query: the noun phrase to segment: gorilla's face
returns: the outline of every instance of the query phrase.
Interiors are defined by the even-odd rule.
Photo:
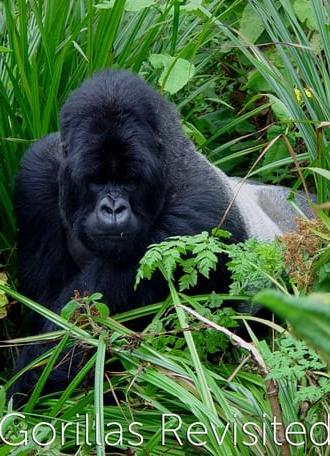
[[[111,257],[112,262],[130,260],[132,256],[140,254],[140,250],[145,248],[145,244],[148,234],[164,203],[164,178],[159,156],[160,146],[152,127],[142,119],[137,119],[129,114],[100,111],[89,111],[87,116],[82,115],[79,124],[70,134],[59,178],[61,212],[66,226],[83,245],[95,256]]]

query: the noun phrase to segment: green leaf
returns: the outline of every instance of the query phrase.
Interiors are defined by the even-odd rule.
[[[196,235],[174,236],[169,238],[159,244],[151,245],[142,259],[137,273],[135,287],[135,289],[142,279],[150,279],[153,273],[158,269],[162,274],[167,282],[171,282],[175,279],[174,272],[178,266],[181,274],[178,278],[181,291],[196,285],[198,278],[198,273],[208,278],[211,269],[215,269],[218,261],[218,254],[224,252],[224,244],[217,238],[212,236],[206,231]],[[228,237],[228,232],[221,230],[216,233],[224,237]]]
[[[103,332],[99,338],[96,358],[95,369],[94,396],[94,400],[95,416],[98,420],[99,425],[96,428],[96,437],[97,441],[96,452],[97,456],[105,456],[105,436],[104,413],[104,368],[106,352],[105,334]]]
[[[183,291],[192,287],[196,285],[197,283],[197,272],[194,268],[190,274],[185,274],[182,276],[181,277],[179,281],[179,287],[180,291]]]
[[[79,45],[75,40],[73,40],[73,44],[77,51],[79,52],[86,62],[88,62],[88,58],[85,53]]]
[[[4,291],[0,290],[0,319],[3,318],[5,318],[7,315],[7,306],[9,303],[8,299]],[[2,273],[0,273],[0,282],[2,285],[6,285],[7,283],[7,278],[6,274]]]
[[[244,87],[258,93],[259,92],[268,92],[272,89],[269,83],[261,74],[258,70],[253,70],[249,72],[247,82]]]
[[[314,293],[307,297],[298,297],[282,294],[280,292],[269,290],[259,292],[253,299],[254,302],[264,305],[284,319],[289,321],[292,326],[293,330],[298,336],[302,337],[323,353],[328,361],[330,361],[330,296],[324,293]]]
[[[259,290],[270,287],[272,283],[270,277],[276,280],[281,277],[284,270],[284,266],[281,249],[276,241],[270,242],[260,242],[252,237],[243,243],[229,245],[227,249],[230,260],[227,264],[227,268],[231,273],[232,284],[230,286],[230,293],[236,295],[242,294],[245,295],[254,295]]]
[[[293,7],[298,18],[302,23],[305,22],[310,29],[316,30],[318,29],[317,24],[313,9],[312,2],[311,0],[295,0]]]
[[[125,9],[127,11],[134,12],[138,12],[145,8],[147,8],[155,5],[157,1],[153,0],[126,0]]]
[[[0,46],[0,53],[5,53],[12,52],[12,49],[9,48],[4,46]]]
[[[244,9],[241,17],[239,30],[240,34],[251,43],[255,43],[259,37],[260,37],[264,30],[264,26],[261,18],[256,12],[254,8],[248,3]]]
[[[286,106],[280,99],[275,96],[271,94],[267,94],[267,95],[269,99],[272,104],[271,107],[274,113],[278,120],[286,122],[294,120],[293,119],[292,115],[289,110]]]
[[[186,85],[193,76],[195,72],[195,66],[187,60],[180,58],[175,58],[169,55],[161,54],[152,54],[149,58],[150,62],[154,68],[164,68],[159,78],[159,83],[163,90],[167,91],[172,95],[176,93]]]
[[[6,392],[4,387],[2,386],[0,386],[0,418],[3,417],[5,408],[6,398]]]
[[[166,255],[163,259],[163,267],[166,274],[167,281],[168,280],[170,280],[172,278],[173,274],[173,272],[176,266],[176,262],[174,257],[172,256]]]
[[[95,307],[99,314],[102,319],[106,319],[109,317],[110,313],[109,307],[106,304],[102,303],[95,303]]]
[[[152,6],[156,4],[155,0],[126,0],[125,6],[125,10],[131,12],[138,12],[144,9]],[[108,1],[104,1],[96,5],[95,4],[95,8],[100,9],[110,9],[114,8],[115,0],[110,0]]]
[[[212,235],[217,238],[221,238],[229,239],[231,237],[231,233],[227,231],[217,227],[212,229]]]
[[[202,7],[202,0],[190,0],[189,2],[181,6],[181,10],[187,12],[198,12]]]
[[[199,261],[197,265],[199,271],[204,277],[209,278],[209,274],[210,270],[215,268],[216,262],[215,262],[211,259],[213,258],[205,257]]]
[[[277,140],[267,152],[263,160],[262,165],[266,166],[275,162],[281,160],[285,158],[289,155],[288,148],[286,144],[282,138]],[[267,133],[267,137],[268,141],[270,141],[280,134],[285,135],[288,140],[289,140],[290,144],[294,147],[296,138],[291,132],[287,133],[285,124],[283,125],[273,125],[268,129]],[[262,174],[265,176],[272,175],[272,171],[266,172]]]
[[[308,169],[320,175],[328,180],[330,180],[330,171],[322,168],[314,167],[309,167]]]
[[[89,300],[94,302],[95,301],[100,301],[103,297],[102,293],[98,292],[96,292],[94,293],[89,296]]]
[[[77,309],[79,309],[80,305],[77,301],[73,300],[71,300],[62,308],[61,312],[61,316],[67,320],[70,320]]]
[[[183,126],[185,133],[192,139],[194,143],[196,143],[199,148],[202,147],[206,140],[205,136],[202,133],[196,126],[191,123],[187,122],[189,121],[184,121]]]
[[[47,361],[43,370],[43,371],[34,387],[32,392],[27,403],[24,407],[24,412],[28,414],[32,412],[45,385],[51,373],[54,369],[57,361],[61,353],[64,349],[68,341],[69,337],[69,333],[66,333],[60,342],[55,348],[53,352]]]

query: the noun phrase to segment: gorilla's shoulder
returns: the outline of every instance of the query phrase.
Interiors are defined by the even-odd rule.
[[[28,169],[32,167],[33,170],[39,163],[44,165],[42,166],[48,166],[50,161],[51,164],[59,161],[60,155],[60,135],[58,132],[54,132],[34,142],[24,155],[21,164],[22,169]]]
[[[57,190],[57,178],[61,154],[60,141],[60,137],[59,133],[52,133],[37,141],[30,147],[23,157],[20,170],[17,174],[15,184],[15,202],[16,210],[20,213],[20,207],[25,212],[25,208],[33,207],[55,201]]]

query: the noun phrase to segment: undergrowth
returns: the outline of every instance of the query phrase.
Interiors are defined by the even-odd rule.
[[[2,426],[0,455],[91,455],[95,454],[178,455],[328,455],[330,331],[330,270],[329,173],[330,79],[329,7],[326,3],[301,0],[223,1],[136,0],[132,1],[47,0],[43,2],[18,0],[0,2],[0,312],[2,341],[0,347],[0,415]],[[312,205],[316,221],[298,220],[298,230],[267,244],[253,239],[233,246],[225,231],[173,238],[150,248],[142,260],[135,285],[157,273],[163,274],[170,294],[165,301],[113,316],[99,294],[73,296],[60,316],[16,292],[15,238],[16,232],[13,205],[13,184],[22,154],[32,141],[58,128],[58,111],[70,91],[89,75],[103,67],[119,67],[136,71],[178,106],[185,130],[211,162],[229,173],[291,187],[315,194]],[[53,346],[26,368],[42,367],[42,374],[32,394],[19,406],[7,392],[20,373],[13,373],[12,366],[17,351],[23,344],[51,342]],[[42,392],[48,377],[64,356],[72,355],[77,349],[87,352],[79,371],[65,389],[49,394]],[[231,279],[229,294],[192,295],[194,284],[211,276],[219,254],[226,256]],[[27,309],[52,321],[58,329],[50,334],[29,335],[23,319]],[[129,329],[141,318],[150,322],[138,332]],[[12,411],[23,415],[7,418]],[[66,424],[64,441],[60,432]],[[288,202],[296,207],[293,196]]]

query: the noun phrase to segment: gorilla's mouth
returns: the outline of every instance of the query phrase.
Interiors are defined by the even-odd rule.
[[[95,239],[99,239],[112,241],[119,242],[117,241],[133,240],[136,235],[136,233],[126,233],[122,232],[120,233],[109,233],[95,234],[91,236],[95,238]]]
[[[83,243],[93,255],[107,259],[111,258],[111,261],[115,263],[120,262],[125,262],[134,261],[142,256],[141,249],[145,249],[145,244],[140,237],[138,232],[108,233],[93,233],[89,232],[85,233],[81,239]]]

